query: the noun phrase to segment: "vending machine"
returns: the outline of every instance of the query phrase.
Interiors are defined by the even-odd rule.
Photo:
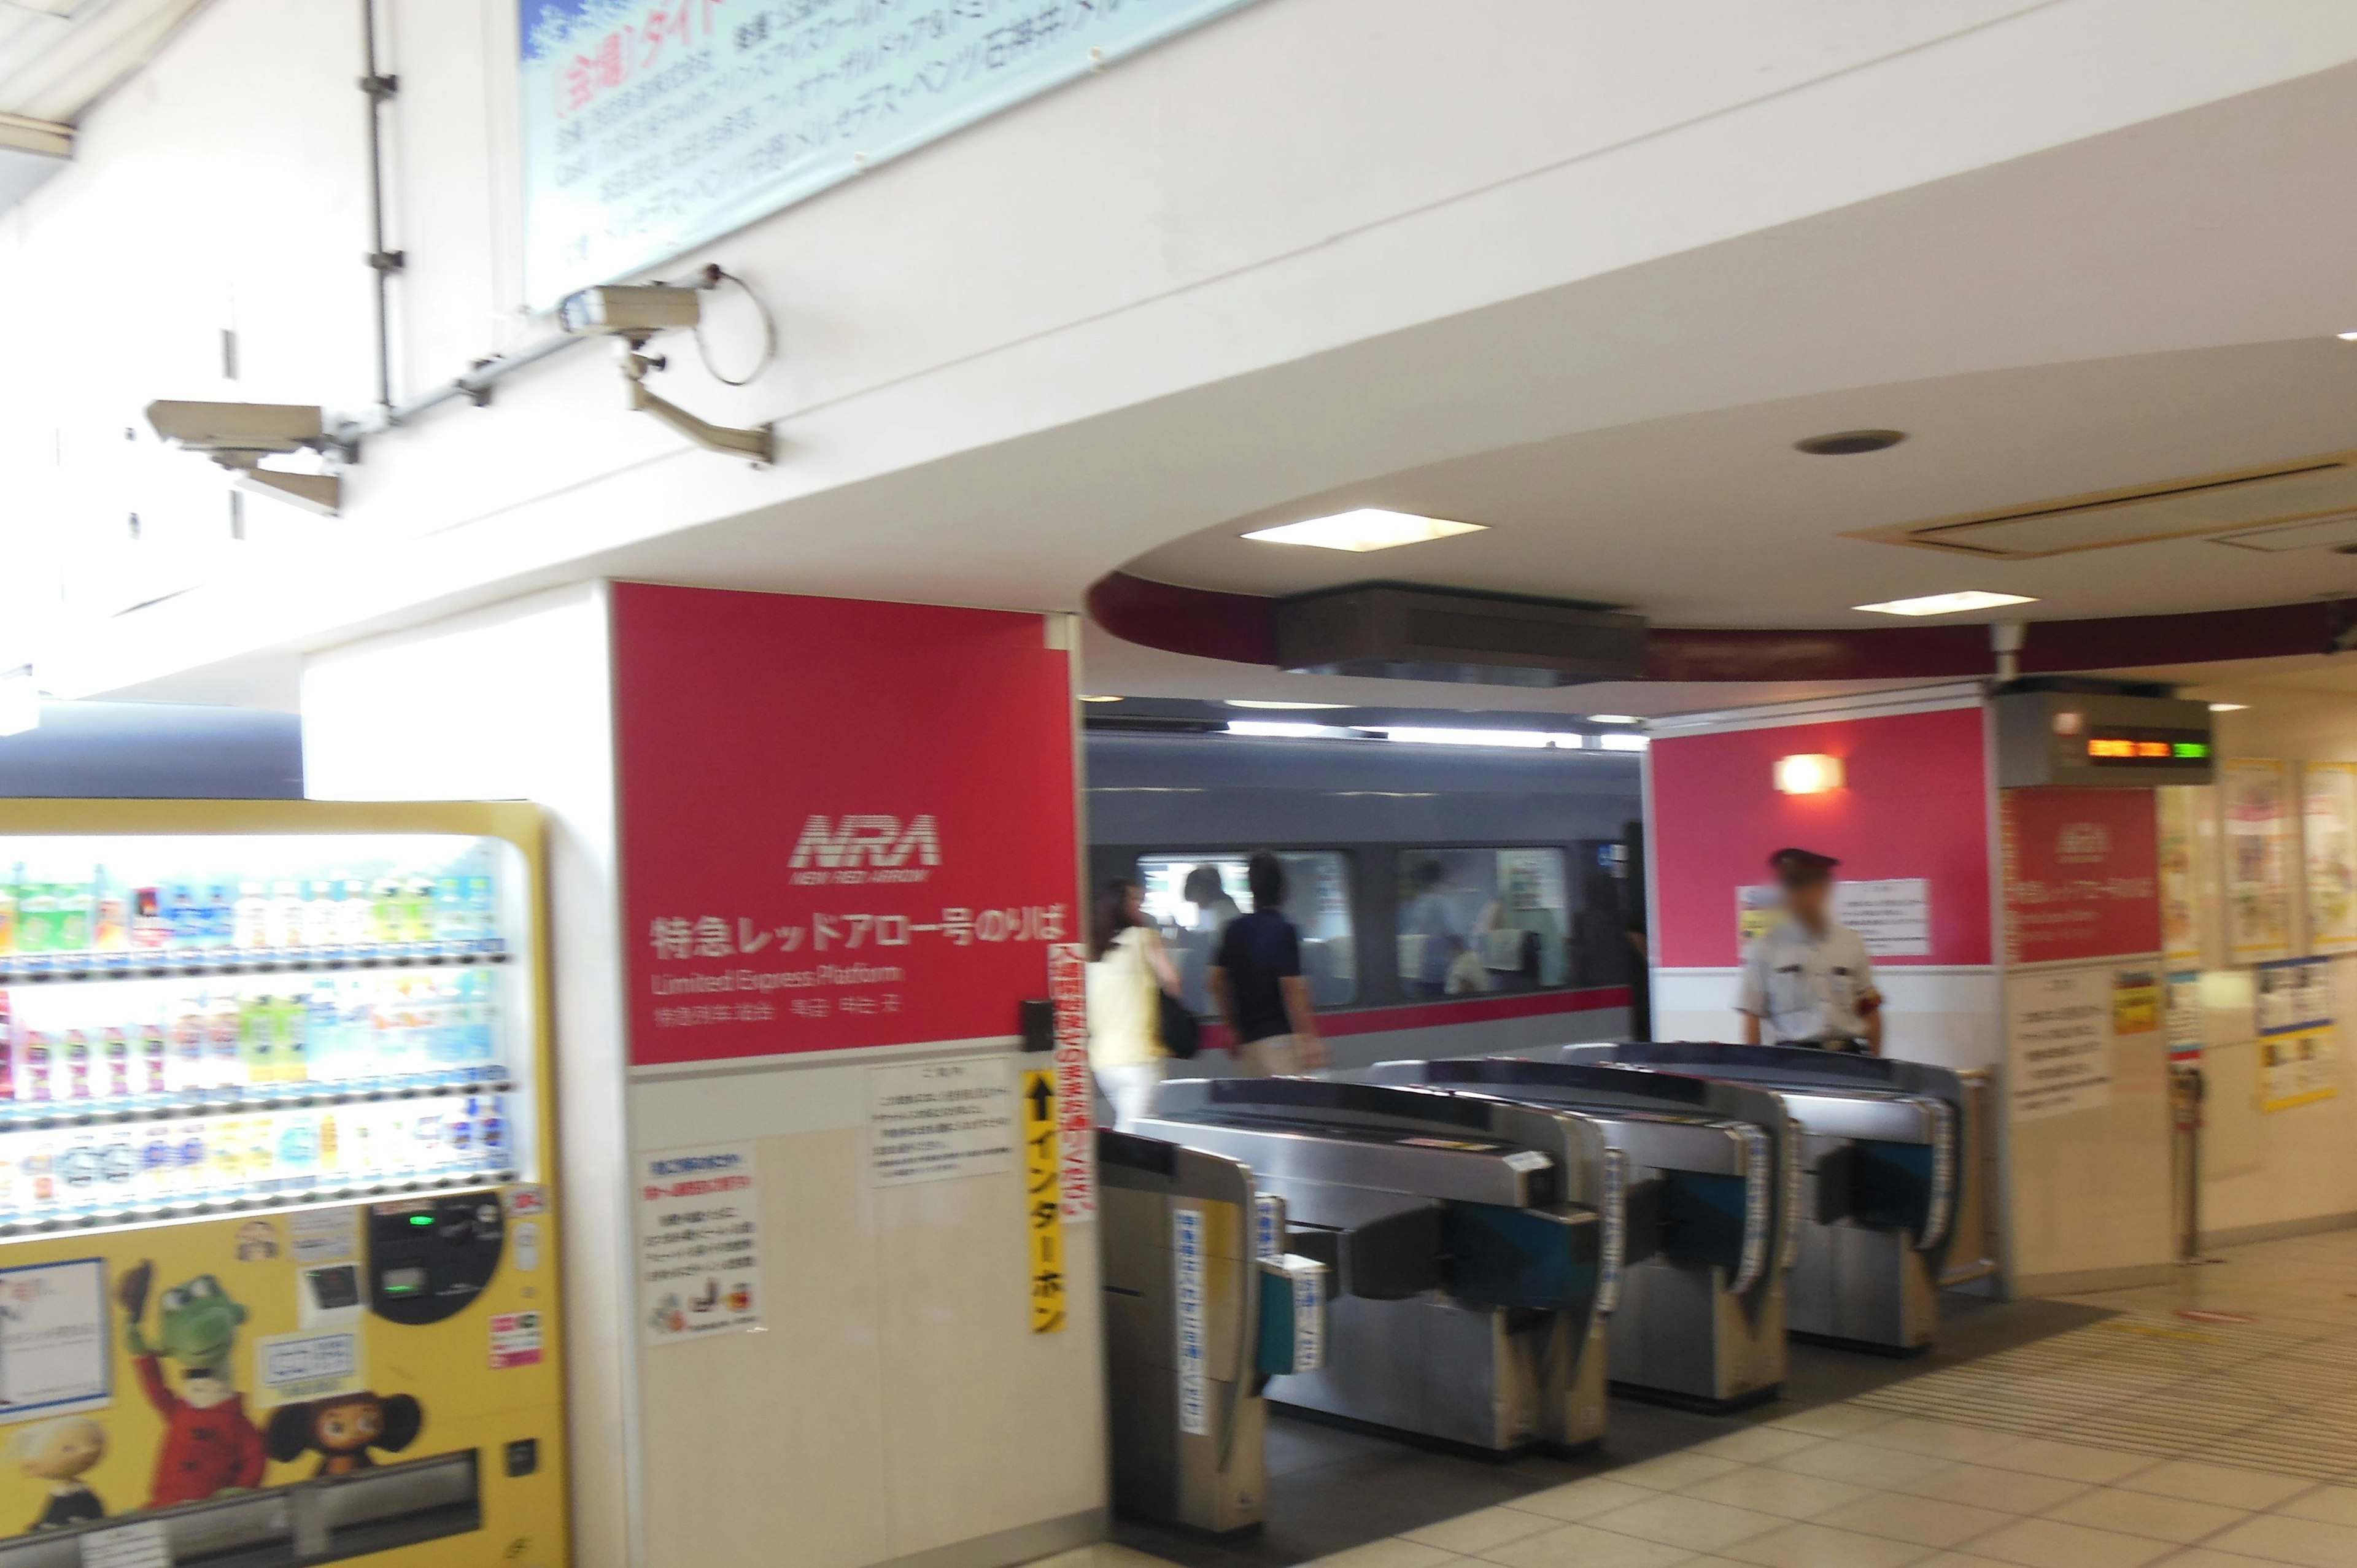
[[[306,1564],[357,1558],[390,1568],[561,1568],[567,1557],[556,1207],[552,1192],[538,811],[522,804],[0,801],[0,1568]]]

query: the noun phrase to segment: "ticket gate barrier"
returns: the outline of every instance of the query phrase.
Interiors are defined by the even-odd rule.
[[[1290,1406],[1496,1453],[1538,1444],[1574,1449],[1603,1436],[1606,1402],[1606,1320],[1619,1288],[1621,1230],[1618,1159],[1596,1122],[1571,1112],[1407,1089],[1296,1079],[1169,1081],[1138,1132],[1249,1165],[1258,1190],[1285,1202],[1285,1251],[1328,1263],[1334,1289],[1326,1365],[1274,1380],[1268,1397]]]
[[[1936,1332],[1939,1292],[1960,1208],[1980,1213],[1980,1194],[1961,1189],[1982,1179],[1980,1165],[1959,1155],[1978,1145],[1978,1101],[1955,1071],[1929,1064],[1792,1047],[1703,1043],[1648,1042],[1562,1047],[1561,1059],[1700,1075],[1773,1090],[1801,1131],[1805,1176],[1787,1316],[1792,1332],[1889,1353],[1910,1354],[1927,1349]]]
[[[1378,1063],[1370,1076],[1377,1083],[1411,1084],[1576,1111],[1594,1120],[1624,1163],[1627,1222],[1622,1286],[1609,1337],[1609,1380],[1622,1391],[1720,1409],[1756,1403],[1777,1396],[1786,1377],[1786,1277],[1792,1260],[1799,1144],[1779,1097],[1767,1090],[1665,1072],[1507,1058]]]
[[[1256,1192],[1251,1170],[1232,1158],[1107,1130],[1097,1137],[1110,1429],[1116,1507],[1162,1521],[1225,1535],[1263,1523],[1265,1498],[1265,1388],[1270,1377],[1311,1372],[1323,1363],[1329,1273],[1324,1264],[1279,1251],[1285,1227],[1281,1203]]]

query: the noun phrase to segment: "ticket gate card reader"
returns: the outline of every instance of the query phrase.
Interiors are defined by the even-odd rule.
[[[1169,1081],[1137,1132],[1249,1165],[1258,1192],[1283,1199],[1286,1251],[1329,1264],[1334,1289],[1325,1366],[1275,1379],[1268,1397],[1287,1405],[1491,1451],[1586,1444],[1602,1436],[1605,1407],[1605,1321],[1618,1286],[1620,1209],[1609,1194],[1613,1159],[1597,1125],[1577,1114],[1405,1089],[1293,1079]]]
[[[1265,1498],[1265,1388],[1270,1377],[1312,1371],[1322,1362],[1326,1335],[1327,1272],[1322,1264],[1275,1251],[1285,1233],[1283,1205],[1255,1192],[1251,1171],[1235,1160],[1147,1138],[1101,1130],[1097,1144],[1108,1378],[1108,1410],[1116,1506],[1137,1515],[1219,1534],[1248,1530],[1263,1522]]]
[[[1620,1299],[1609,1337],[1609,1375],[1615,1387],[1642,1395],[1724,1409],[1775,1397],[1786,1376],[1786,1275],[1792,1237],[1792,1188],[1797,1171],[1797,1141],[1778,1095],[1764,1090],[1663,1072],[1510,1058],[1383,1062],[1371,1071],[1374,1082],[1414,1084],[1577,1111],[1595,1120],[1624,1163],[1628,1224]]]
[[[1911,1354],[1928,1348],[1936,1331],[1939,1292],[1965,1181],[1978,1179],[1958,1151],[1971,1146],[1973,1103],[1956,1072],[1935,1065],[1788,1047],[1673,1041],[1563,1047],[1563,1060],[1649,1068],[1754,1085],[1777,1091],[1802,1135],[1803,1189],[1787,1316],[1791,1332],[1892,1353]]]

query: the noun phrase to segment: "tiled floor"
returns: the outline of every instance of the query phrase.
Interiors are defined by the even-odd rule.
[[[1934,1365],[1811,1409],[1770,1409],[1685,1446],[1529,1492],[1322,1558],[1318,1568],[2357,1568],[2357,1231],[2246,1247],[2167,1286],[2078,1298],[2115,1315],[1974,1359]]]

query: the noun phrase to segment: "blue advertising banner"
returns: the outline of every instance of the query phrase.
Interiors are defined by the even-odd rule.
[[[520,0],[527,300],[546,309],[573,290],[637,274],[898,156],[1246,4],[1252,0]]]

